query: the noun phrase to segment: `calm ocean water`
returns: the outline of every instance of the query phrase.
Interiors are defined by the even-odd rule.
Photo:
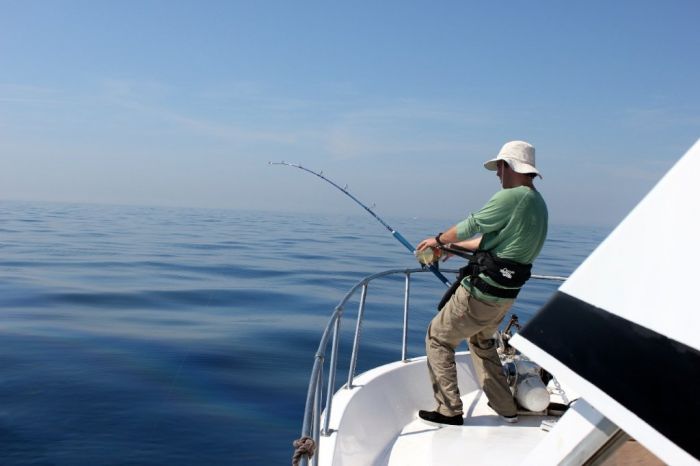
[[[334,306],[354,283],[366,275],[389,268],[415,267],[415,259],[369,216],[333,216],[233,211],[0,202],[0,465],[91,465],[206,464],[259,465],[290,464],[293,440],[299,436],[308,379],[320,335]],[[389,279],[370,287],[358,372],[399,358],[403,280]],[[533,271],[539,274],[568,275],[608,233],[607,229],[552,226],[546,246]],[[423,355],[423,334],[444,286],[427,273],[413,283],[409,356]],[[558,286],[554,283],[530,281],[513,309],[525,323]],[[387,218],[388,222],[414,243],[455,222]],[[347,357],[356,305],[353,300],[343,322],[343,354]]]

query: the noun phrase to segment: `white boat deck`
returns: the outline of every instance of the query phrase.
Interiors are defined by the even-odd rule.
[[[557,422],[559,418],[547,416],[519,415],[519,423],[511,424],[506,422],[487,406],[487,399],[475,380],[471,360],[467,352],[458,352],[456,356],[457,370],[465,414],[464,426],[453,426],[430,424],[418,418],[418,409],[433,409],[435,405],[424,356],[404,362],[399,361],[375,368],[358,376],[352,389],[341,388],[335,395],[330,423],[330,435],[320,437],[319,466],[397,466],[510,465],[519,464],[549,433],[541,428],[542,420]],[[553,395],[552,401],[566,403],[569,401]]]
[[[543,420],[556,421],[554,417],[520,415],[518,423],[512,424],[506,423],[487,406],[487,399],[479,389],[462,397],[465,409],[465,422],[463,426],[451,426],[430,424],[418,418],[406,425],[384,460],[378,463],[391,466],[464,465],[476,466],[481,465],[516,465],[548,433],[540,427]]]

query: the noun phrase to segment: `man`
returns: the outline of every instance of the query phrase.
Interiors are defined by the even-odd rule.
[[[514,141],[506,143],[497,156],[483,165],[489,170],[496,171],[503,189],[496,193],[482,209],[434,238],[428,238],[419,243],[417,251],[453,243],[474,251],[478,261],[472,260],[465,271],[469,276],[464,277],[447,303],[443,305],[428,327],[426,338],[426,350],[429,371],[437,407],[435,411],[420,411],[418,416],[427,421],[455,425],[463,425],[463,408],[457,381],[455,349],[463,339],[467,339],[477,376],[492,409],[508,422],[517,422],[517,408],[506,379],[496,348],[494,335],[521,287],[530,275],[531,264],[541,251],[547,232],[548,211],[545,202],[533,184],[534,178],[540,175],[535,166],[535,147],[523,141]]]

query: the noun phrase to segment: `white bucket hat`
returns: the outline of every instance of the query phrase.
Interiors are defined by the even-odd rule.
[[[498,153],[497,157],[484,163],[484,167],[489,170],[493,171],[497,171],[497,160],[504,160],[516,173],[527,174],[533,173],[543,177],[535,167],[535,147],[528,143],[523,141],[512,141],[505,144]]]

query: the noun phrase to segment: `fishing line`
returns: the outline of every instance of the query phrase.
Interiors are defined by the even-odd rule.
[[[269,165],[283,165],[299,169],[314,175],[328,183],[346,195],[363,208],[387,229],[392,235],[397,240],[413,254],[416,250],[407,239],[378,216],[372,209],[363,203],[348,191],[348,186],[342,187],[323,175],[323,172],[316,172],[298,164],[281,161],[282,162],[268,162]],[[451,286],[450,282],[439,270],[437,266],[431,264],[427,267],[431,272],[447,286]]]
[[[193,351],[194,342],[190,342],[185,348],[183,355],[181,357],[176,371],[164,388],[165,392],[163,399],[170,401],[173,397],[176,385],[186,361]],[[206,302],[202,308],[207,308],[212,302],[213,291],[209,291]],[[154,419],[154,428],[160,427],[164,421],[161,416]]]

